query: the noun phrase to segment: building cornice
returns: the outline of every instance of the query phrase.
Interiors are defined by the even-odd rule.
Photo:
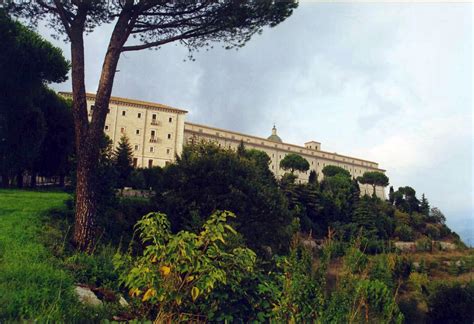
[[[144,101],[113,96],[111,96],[109,103],[124,106],[135,108],[142,108],[150,110],[159,110],[164,111],[181,114],[185,114],[189,112],[188,111],[181,109],[162,104]],[[72,92],[59,92],[59,94],[65,97],[72,98]],[[91,93],[86,93],[87,100],[95,100],[95,94]]]

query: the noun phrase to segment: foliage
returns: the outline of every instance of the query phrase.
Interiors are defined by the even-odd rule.
[[[290,153],[285,156],[280,162],[280,167],[284,170],[289,170],[293,175],[294,171],[305,172],[309,169],[309,162],[301,156],[297,154],[293,153]]]
[[[408,225],[404,224],[401,224],[395,228],[395,235],[402,241],[413,241],[415,238],[413,229]]]
[[[474,303],[474,283],[470,282],[464,287],[458,284],[455,284],[451,286],[447,285],[441,285],[436,288],[434,293],[428,298],[429,311],[428,315],[432,323],[472,323],[474,320],[474,309],[472,306]]]
[[[127,137],[125,135],[120,138],[120,140],[113,154],[113,165],[117,173],[117,187],[122,188],[126,186],[130,183],[130,177],[133,170],[133,154],[131,145]]]
[[[350,172],[343,168],[338,166],[330,165],[326,165],[322,170],[324,177],[333,177],[337,175],[341,175],[346,177],[351,178]]]
[[[370,172],[365,172],[362,176],[357,178],[358,181],[362,184],[367,184],[372,186],[373,188],[373,195],[375,195],[376,186],[386,187],[389,183],[389,179],[388,178],[384,173],[376,171],[368,171]]]
[[[158,213],[150,213],[137,223],[137,228],[141,242],[145,245],[143,255],[136,257],[129,255],[117,255],[115,262],[117,268],[121,274],[121,280],[130,291],[130,296],[139,298],[150,306],[155,313],[158,321],[167,319],[180,318],[184,309],[192,309],[191,305],[198,299],[206,299],[217,286],[227,284],[229,280],[241,281],[245,273],[253,271],[256,256],[250,249],[238,247],[232,249],[226,248],[226,243],[232,235],[236,234],[235,230],[226,223],[227,217],[236,217],[231,212],[217,212],[209,217],[199,234],[183,231],[173,235],[170,230],[170,224],[165,215]]]
[[[114,247],[110,245],[105,246],[99,246],[98,251],[94,251],[91,255],[83,252],[77,252],[65,258],[64,263],[65,268],[72,272],[76,281],[84,284],[88,284],[97,287],[105,287],[114,289],[118,289],[118,275],[113,264],[113,257],[115,253]]]
[[[164,168],[161,177],[163,181],[154,188],[156,195],[154,201],[156,210],[161,210],[169,216],[173,231],[178,231],[183,229],[197,231],[205,221],[208,215],[218,210],[231,210],[239,217],[231,222],[238,232],[242,234],[246,244],[261,255],[268,246],[274,252],[287,250],[291,233],[289,228],[292,220],[285,198],[279,189],[276,181],[267,166],[264,170],[260,163],[261,159],[254,160],[255,154],[250,152],[249,156],[238,156],[233,150],[224,150],[211,143],[198,143],[194,145],[185,147],[182,154],[175,163]]]
[[[44,92],[46,84],[52,82],[61,82],[66,80],[69,64],[64,58],[60,49],[53,46],[38,35],[17,22],[10,19],[3,9],[0,9],[0,36],[4,49],[0,54],[0,139],[0,174],[5,185],[10,176],[18,174],[21,182],[21,173],[25,170],[31,168],[40,151],[40,147],[45,137],[46,130],[45,115],[40,108],[38,100]]]
[[[435,207],[431,208],[428,219],[432,222],[441,224],[445,224],[446,220],[446,218],[439,208]]]

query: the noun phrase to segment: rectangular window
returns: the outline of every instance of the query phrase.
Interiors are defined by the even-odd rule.
[[[169,120],[170,124],[172,121],[172,117],[170,117]]]
[[[138,113],[137,116],[137,118],[141,118],[141,113]]]
[[[149,160],[148,161],[148,167],[151,168],[153,167],[153,160],[151,159]]]
[[[121,127],[120,131],[122,134],[125,133],[125,128],[123,127]]]
[[[167,151],[167,154],[170,154],[170,149],[167,149],[166,153]]]
[[[106,131],[110,128],[109,127],[108,125],[105,125],[105,129]]]
[[[155,136],[155,132],[153,129],[151,132],[151,137],[154,138]]]
[[[122,111],[122,116],[125,116],[126,115],[126,111]]]
[[[140,134],[140,130],[138,128],[136,131],[136,135],[139,135]]]
[[[152,152],[154,152],[154,147],[150,147],[150,152],[154,153]]]
[[[152,115],[152,120],[156,120],[157,115],[155,114]]]
[[[134,147],[135,151],[138,151],[139,149],[139,145],[135,145]]]
[[[133,158],[133,167],[135,167],[136,168],[138,163],[138,159],[137,158]]]
[[[168,134],[167,137],[169,139],[171,139],[171,134]]]

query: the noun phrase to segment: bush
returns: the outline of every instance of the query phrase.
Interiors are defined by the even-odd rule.
[[[441,237],[439,228],[436,226],[432,224],[427,224],[426,223],[425,234],[433,240],[436,240],[440,238]]]
[[[92,254],[87,254],[83,252],[78,252],[67,258],[64,262],[65,267],[70,270],[73,274],[76,282],[91,285],[97,287],[104,287],[114,289],[118,289],[118,275],[113,264],[113,258],[116,251],[111,245],[99,247],[99,251]]]
[[[473,323],[474,319],[474,283],[472,281],[464,287],[458,284],[451,286],[442,285],[437,287],[434,293],[429,297],[428,301],[429,311],[428,315],[432,323]]]
[[[432,249],[432,242],[429,238],[425,237],[422,238],[416,241],[416,245],[417,251],[431,251]]]
[[[404,224],[401,225],[396,227],[395,231],[395,235],[402,241],[408,242],[409,241],[413,241],[415,237],[413,229],[408,225]]]

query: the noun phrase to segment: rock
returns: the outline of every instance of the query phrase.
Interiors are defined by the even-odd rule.
[[[452,243],[448,242],[444,242],[440,241],[438,242],[441,248],[441,250],[456,250],[456,245]]]
[[[97,307],[95,306],[100,306],[102,305],[102,301],[98,299],[96,295],[92,292],[92,290],[87,287],[83,286],[76,286],[75,289],[76,293],[78,296],[80,302],[87,305]]]
[[[127,308],[129,307],[129,303],[125,300],[126,299],[122,297],[124,296],[120,296],[119,303],[122,307]]]
[[[416,250],[416,243],[414,242],[394,242],[395,247],[401,251],[404,252],[415,252]]]

